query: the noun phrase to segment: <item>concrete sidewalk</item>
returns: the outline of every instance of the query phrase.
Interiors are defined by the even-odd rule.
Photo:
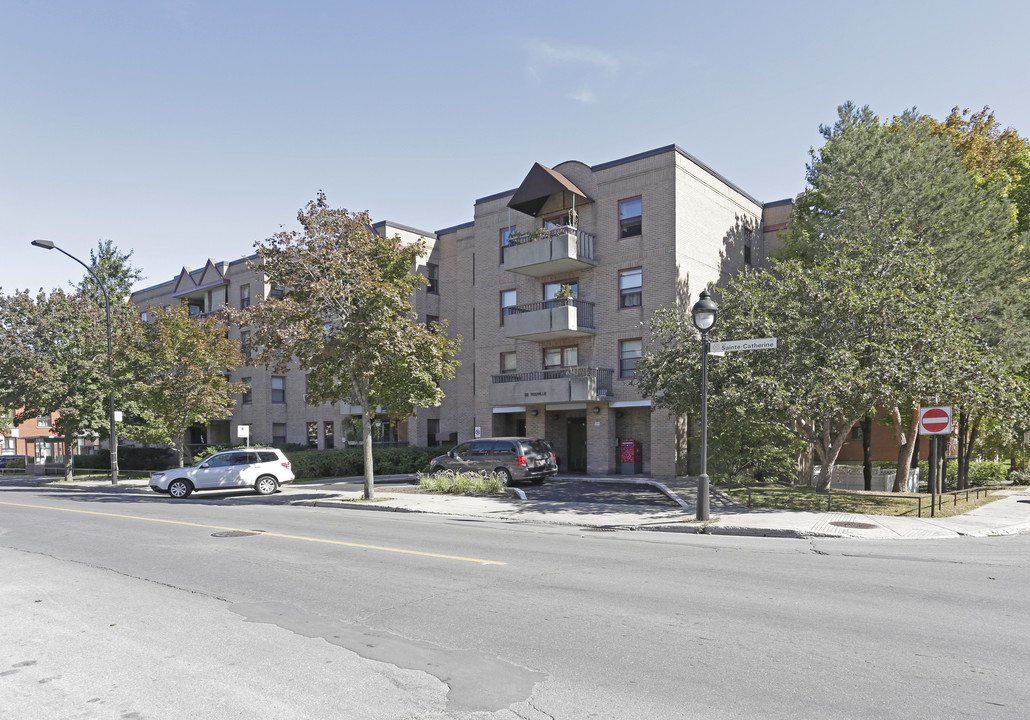
[[[963,515],[948,518],[910,517],[748,509],[714,492],[712,496],[709,523],[695,521],[696,486],[687,478],[668,482],[636,481],[662,486],[668,496],[678,501],[681,507],[535,501],[510,498],[476,497],[398,492],[389,487],[377,488],[375,502],[361,501],[361,492],[341,493],[336,497],[299,502],[306,505],[360,508],[368,510],[425,513],[594,528],[798,538],[821,537],[888,539],[1002,535],[1030,532],[1030,489],[1001,490],[996,493],[999,499]],[[568,478],[577,482],[625,483],[624,478]]]
[[[798,538],[823,537],[889,539],[1003,535],[1030,532],[1030,488],[1015,488],[996,491],[997,500],[965,514],[946,518],[921,518],[824,512],[808,512],[747,509],[714,490],[711,499],[711,519],[707,524],[695,521],[696,484],[689,477],[658,481],[620,476],[586,477],[560,477],[552,482],[615,484],[649,489],[660,502],[632,504],[535,500],[516,497],[478,497],[420,493],[414,485],[380,484],[373,502],[362,501],[360,490],[339,488],[341,484],[360,482],[360,478],[344,478],[288,485],[275,500],[297,505],[395,512],[426,513],[514,522],[524,522],[594,528]],[[146,480],[122,480],[117,487],[98,479],[65,483],[52,477],[0,475],[0,497],[8,486],[29,486],[71,491],[86,490],[97,492],[153,494]],[[191,497],[199,499],[225,497],[224,493],[203,492]],[[402,481],[412,476],[383,476],[377,480]]]

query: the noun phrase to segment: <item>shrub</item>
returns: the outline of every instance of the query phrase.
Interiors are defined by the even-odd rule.
[[[25,469],[25,457],[11,457],[7,459],[6,467],[13,469]]]
[[[1012,484],[1021,486],[1030,485],[1030,469],[1024,468],[1020,468],[1016,469],[1012,469],[1007,476]]]
[[[364,459],[362,447],[350,447],[345,449],[317,450],[306,449],[302,452],[288,454],[295,475],[300,478],[341,477],[361,476],[364,472]],[[434,447],[407,447],[405,448],[373,448],[373,462],[374,472],[379,475],[408,474],[428,471],[430,460],[446,451],[448,448]]]
[[[971,462],[969,470],[969,486],[976,487],[1005,483],[1006,478],[1009,467],[1008,463],[998,462]]]
[[[175,456],[169,449],[157,447],[120,447],[118,452],[119,470],[130,470],[153,471],[167,469],[177,464]],[[95,453],[83,455],[73,455],[73,466],[78,469],[91,469],[106,470],[110,468],[110,450],[102,449]]]
[[[505,485],[498,474],[490,472],[460,472],[446,471],[438,473],[430,474],[418,473],[418,479],[421,487],[430,491],[454,494],[470,494],[474,493],[497,494],[505,492]]]

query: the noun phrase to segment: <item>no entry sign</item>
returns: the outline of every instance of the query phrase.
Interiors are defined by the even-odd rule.
[[[948,406],[931,407],[921,408],[919,414],[919,434],[924,435],[939,435],[950,434],[952,430],[952,408]]]

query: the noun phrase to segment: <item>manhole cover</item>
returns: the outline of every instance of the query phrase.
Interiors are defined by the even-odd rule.
[[[829,524],[833,526],[852,529],[876,529],[878,526],[874,524],[851,521],[831,521]]]
[[[246,531],[235,530],[231,531],[221,531],[212,534],[212,537],[224,538],[229,537],[243,537],[261,534],[262,531]]]

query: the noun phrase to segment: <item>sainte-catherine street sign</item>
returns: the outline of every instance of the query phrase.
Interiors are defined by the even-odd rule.
[[[775,349],[777,346],[777,338],[763,338],[759,339],[749,339],[729,341],[713,342],[709,344],[709,353],[731,352],[734,351]]]

